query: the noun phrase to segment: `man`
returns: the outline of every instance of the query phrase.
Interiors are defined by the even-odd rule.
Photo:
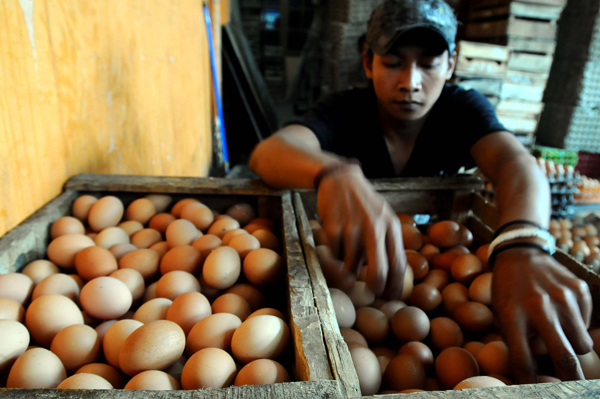
[[[550,243],[542,228],[547,228],[550,215],[550,194],[547,180],[520,142],[499,123],[489,102],[477,92],[463,90],[446,82],[452,75],[456,60],[454,49],[457,23],[451,8],[441,0],[387,0],[374,11],[368,26],[367,41],[370,49],[363,58],[365,74],[372,82],[372,87],[340,93],[327,98],[315,107],[304,121],[288,125],[256,147],[250,161],[251,168],[269,184],[281,188],[318,188],[318,210],[329,247],[345,263],[335,273],[337,286],[351,285],[364,256],[368,266],[367,283],[377,293],[394,299],[400,294],[406,263],[398,219],[383,198],[375,192],[367,178],[453,174],[461,167],[478,166],[494,184],[503,236],[494,257],[493,306],[497,321],[511,354],[512,373],[518,383],[536,382],[536,371],[528,340],[538,334],[544,340],[555,365],[557,376],[564,380],[584,379],[577,355],[591,352],[593,343],[588,333],[592,305],[588,287],[558,263],[544,250]]]

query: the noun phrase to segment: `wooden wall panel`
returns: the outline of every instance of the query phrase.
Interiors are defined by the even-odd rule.
[[[92,1],[70,0],[5,0],[0,2],[0,88],[0,236],[59,194],[67,178],[80,172],[192,176],[206,176],[211,162],[211,84],[209,59],[201,2],[196,0],[114,0]]]

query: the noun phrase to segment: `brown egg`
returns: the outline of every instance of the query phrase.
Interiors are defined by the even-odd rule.
[[[442,270],[449,273],[451,269],[452,264],[458,255],[454,252],[446,252],[436,255],[430,263],[432,269]]]
[[[36,260],[29,263],[26,267],[21,270],[21,273],[27,276],[32,280],[34,284],[37,284],[45,278],[52,274],[59,273],[59,269],[51,262],[47,260]]]
[[[267,248],[277,252],[281,251],[281,247],[280,240],[271,231],[264,229],[253,231],[252,235],[258,239],[260,243],[261,248]]]
[[[199,203],[201,202],[196,199],[190,198],[187,198],[180,200],[172,207],[171,212],[172,215],[177,218],[180,218],[182,209],[188,204],[195,202],[195,203]]]
[[[572,224],[571,220],[567,219],[564,219],[560,221],[561,228],[565,229],[569,229],[573,228],[573,224]]]
[[[510,373],[510,369],[509,350],[507,345],[502,341],[494,341],[487,344],[476,353],[475,358],[478,364],[482,374],[490,375],[491,374],[495,374],[503,376],[508,376]]]
[[[148,370],[138,374],[131,379],[124,388],[126,390],[150,390],[154,391],[173,390],[177,390],[181,389],[179,382],[172,376],[162,371],[154,370]]]
[[[232,218],[227,217],[216,221],[209,227],[208,233],[216,236],[222,239],[227,232],[240,228],[240,225],[238,221]]]
[[[243,261],[249,253],[260,248],[261,246],[259,240],[255,237],[251,235],[247,234],[242,234],[232,238],[229,242],[228,246],[236,250],[240,256]]]
[[[222,246],[223,244],[220,238],[213,235],[207,234],[200,237],[195,241],[193,242],[192,246],[200,251],[203,261],[204,261],[209,254],[215,249]]]
[[[486,388],[495,387],[506,386],[506,384],[498,379],[493,377],[485,376],[474,376],[476,377],[471,377],[464,380],[458,384],[452,389],[456,390],[476,388]]]
[[[88,224],[93,231],[99,232],[108,227],[116,226],[120,221],[124,212],[124,208],[123,204],[119,198],[112,196],[105,196],[96,201],[91,207],[88,214]]]
[[[434,359],[433,354],[430,348],[426,345],[420,342],[415,341],[411,341],[403,345],[398,351],[398,355],[410,355],[416,358],[422,364],[424,368],[428,368],[433,367],[434,363]]]
[[[451,268],[451,273],[453,278],[458,282],[467,284],[474,280],[475,278],[483,272],[483,268],[481,262],[477,256],[472,254],[463,254],[458,256],[453,262]]]
[[[254,360],[263,358],[275,360],[280,356],[287,345],[290,335],[289,328],[286,323],[277,317],[268,315],[261,315],[244,321],[236,330],[233,335],[231,345],[233,355],[239,361],[246,363]]]
[[[430,320],[431,329],[430,338],[432,346],[438,351],[442,351],[447,348],[457,346],[459,347],[463,345],[464,339],[463,334],[458,324],[450,318],[444,317],[438,317]]]
[[[108,329],[119,320],[109,320],[99,324],[99,325],[95,327],[96,332],[97,332],[100,339],[102,340]]]
[[[568,238],[565,238],[564,235],[561,239],[557,240],[557,246],[564,251],[567,252],[573,247],[574,243],[572,239]]]
[[[41,296],[55,294],[65,296],[77,303],[79,299],[80,289],[77,283],[69,275],[58,273],[59,274],[54,274],[47,277],[34,287],[31,299],[34,300]]]
[[[441,389],[436,379],[434,378],[426,378],[425,383],[425,387],[423,388],[427,391],[437,391],[441,390]]]
[[[242,322],[248,318],[252,312],[250,306],[246,300],[237,294],[230,293],[228,294],[224,294],[218,297],[213,303],[211,308],[213,314],[222,313],[229,313],[234,314],[239,317]]]
[[[146,198],[140,198],[133,201],[127,208],[125,214],[125,219],[139,222],[143,225],[147,224],[150,219],[157,213],[153,202]]]
[[[412,269],[414,274],[414,279],[419,280],[425,277],[429,271],[429,265],[427,259],[422,255],[416,252],[406,251],[406,255],[408,263]]]
[[[588,353],[583,355],[577,355],[585,378],[587,380],[595,380],[600,379],[600,359],[594,350]]]
[[[440,269],[431,270],[422,282],[429,284],[437,288],[441,293],[444,289],[448,284],[450,280],[449,274],[445,271]]]
[[[131,238],[131,244],[132,244],[141,249],[145,249],[157,243],[162,241],[162,235],[158,231],[148,228],[135,232]]]
[[[402,232],[402,236],[405,249],[409,250],[413,250],[417,251],[420,250],[423,244],[422,234],[417,227],[410,224],[401,224]]]
[[[356,322],[354,328],[366,338],[368,343],[373,344],[378,344],[385,340],[389,334],[389,322],[387,317],[384,313],[377,309],[369,307],[364,307],[356,310]]]
[[[76,254],[84,248],[94,246],[95,244],[93,240],[86,236],[78,234],[68,234],[66,235],[62,235],[51,241],[48,247],[47,252],[50,261],[59,266],[65,268],[73,268]]]
[[[414,287],[409,299],[412,306],[415,306],[423,310],[428,313],[436,309],[442,302],[442,297],[440,293],[437,288],[427,283],[421,283],[414,286]]]
[[[99,376],[103,378],[107,381],[112,385],[114,389],[122,389],[125,385],[123,378],[119,372],[113,367],[106,364],[100,363],[92,363],[84,366],[75,372],[75,374],[85,373],[90,374],[94,374]]]
[[[33,348],[22,354],[15,362],[10,371],[6,384],[6,388],[25,388],[29,389],[44,388],[56,388],[67,376],[66,372],[59,358],[49,350],[41,348]]]
[[[124,314],[130,309],[132,302],[132,294],[128,287],[121,281],[112,277],[98,277],[88,282],[81,291],[80,298],[81,307],[92,316],[98,319],[105,320],[118,318]]]
[[[117,261],[117,262],[125,255],[130,252],[137,250],[138,248],[132,244],[128,243],[122,243],[124,244],[119,244],[112,246],[109,250],[109,251],[114,257]]]
[[[473,301],[481,303],[488,306],[492,306],[492,283],[493,273],[486,273],[477,277],[471,284],[469,288],[469,296]]]
[[[119,354],[125,341],[132,333],[143,325],[141,321],[126,319],[128,320],[121,320],[114,323],[107,329],[102,339],[103,345],[103,352],[108,363],[112,366],[120,370],[119,359]]]
[[[25,318],[27,327],[32,337],[42,346],[49,347],[55,335],[64,328],[76,324],[83,324],[83,317],[80,310],[74,302],[65,296],[59,295],[43,295],[32,302],[27,309]]]
[[[350,352],[354,366],[358,376],[359,384],[362,396],[373,395],[378,392],[381,384],[382,374],[379,365],[379,361],[375,355],[370,349],[361,347],[350,348]]]
[[[428,243],[429,244],[424,244],[420,251],[420,254],[424,256],[429,264],[430,263],[431,263],[435,256],[436,256],[441,253],[440,252],[439,248],[438,248],[432,244]]]
[[[460,225],[460,235],[459,245],[461,245],[465,247],[470,247],[473,243],[473,235],[471,231],[465,226],[461,224]]]
[[[128,253],[121,258],[118,263],[119,268],[130,268],[136,270],[143,276],[145,280],[150,280],[158,273],[159,267],[159,262],[160,258],[158,253],[150,249],[139,249]]]
[[[403,354],[397,356],[390,361],[383,376],[384,384],[389,388],[396,391],[400,391],[408,389],[420,389],[424,388],[426,375],[424,367],[418,359],[413,356]]]
[[[57,389],[83,390],[96,390],[94,389],[108,390],[113,389],[113,386],[106,380],[98,375],[85,373],[82,373],[71,376],[60,383],[57,387]]]
[[[436,246],[445,248],[452,247],[459,244],[461,242],[462,234],[459,224],[455,222],[451,221],[442,221],[437,223],[436,223],[429,228],[428,234],[431,239],[431,243]]]
[[[172,248],[181,245],[190,245],[199,238],[202,234],[191,222],[185,219],[179,219],[170,223],[167,229],[165,234],[167,242],[170,248]]]
[[[254,225],[262,226],[267,229],[271,231],[274,231],[277,226],[276,222],[273,219],[261,217],[262,218],[256,218],[251,220],[248,224],[249,225],[253,224]],[[254,231],[248,231],[251,235]]]
[[[399,218],[401,223],[403,224],[407,224],[411,225],[416,226],[416,223],[414,219],[411,215],[404,213],[397,213],[398,218]]]
[[[152,202],[155,208],[156,212],[160,213],[166,211],[173,200],[171,196],[164,194],[149,194],[144,197]]]
[[[219,247],[211,252],[206,259],[204,265],[202,273],[205,281],[213,288],[222,289],[226,289],[234,285],[240,275],[241,269],[241,263],[239,255],[235,250],[229,247]]]
[[[249,304],[252,310],[255,311],[263,307],[265,302],[265,297],[264,293],[257,288],[249,284],[237,284],[226,290],[225,293],[231,293],[236,294],[240,296],[246,300]]]
[[[222,239],[218,239],[221,240],[223,245],[229,245],[229,242],[235,237],[241,235],[246,235],[250,234],[245,230],[240,228],[238,229],[232,230],[227,232],[222,238]],[[218,237],[211,235],[209,236],[214,237],[218,238]]]
[[[460,245],[457,245],[453,247],[448,249],[446,252],[449,252],[457,254],[457,255],[470,254],[470,253],[469,249],[464,246]]]
[[[97,198],[90,195],[84,195],[77,198],[74,202],[72,206],[72,213],[74,217],[83,222],[87,222],[89,211],[94,203],[99,200]]]
[[[242,204],[237,204],[229,207],[225,213],[227,215],[238,221],[240,225],[244,225],[248,224],[251,220],[255,218],[255,214],[254,210],[251,205],[244,203],[240,203]]]
[[[25,310],[23,306],[15,300],[8,298],[4,298],[0,297],[0,320],[10,320],[20,322],[22,323],[25,314]]]
[[[215,348],[206,348],[199,351],[189,358],[183,369],[181,377],[181,384],[183,389],[188,390],[206,388],[224,388],[230,386],[234,381],[237,371],[235,362],[229,354],[221,349]]]
[[[187,336],[192,327],[199,321],[212,314],[211,306],[207,298],[199,292],[187,292],[177,297],[169,307],[166,314],[166,320],[172,321],[179,325]]]
[[[82,279],[76,274],[69,274],[69,278],[70,277],[76,282],[79,287],[80,291],[82,289],[86,282]]]
[[[113,272],[109,276],[117,279],[124,283],[130,291],[132,295],[132,300],[134,304],[143,297],[145,289],[145,284],[143,276],[137,270],[125,268],[126,269],[120,269]]]
[[[435,368],[438,381],[440,385],[443,389],[451,389],[459,383],[467,378],[474,377],[479,375],[479,369],[476,360],[469,352],[464,349],[456,347],[450,347],[441,352],[437,358],[435,364]]]
[[[590,236],[592,237],[586,237],[584,240],[588,246],[588,247],[600,245],[600,240],[599,238],[595,236]]]
[[[101,342],[96,331],[88,325],[71,325],[58,332],[52,341],[50,348],[51,351],[58,356],[68,373],[72,373],[81,367],[87,364],[96,362],[100,353]]]
[[[413,341],[422,341],[428,334],[430,330],[430,322],[425,312],[417,307],[407,306],[397,311],[394,315],[391,321],[391,326],[393,331],[397,338],[404,342]]]
[[[208,229],[213,222],[214,216],[211,210],[206,206],[198,202],[191,202],[183,207],[181,211],[181,218],[188,220],[199,230],[204,230]]]
[[[132,237],[131,236],[139,231],[143,230],[144,226],[139,222],[134,220],[128,220],[117,225],[117,228],[119,228],[124,231],[127,235],[128,237]],[[102,230],[104,231],[109,229],[111,228],[109,228]],[[129,239],[126,241],[129,242]]]
[[[467,343],[462,347],[470,353],[475,357],[478,351],[486,345],[482,342],[474,341],[472,341]]]
[[[234,384],[236,386],[253,385],[261,385],[287,382],[291,381],[289,374],[285,368],[279,363],[273,360],[267,359],[259,359],[245,365],[236,376]]]
[[[200,284],[195,276],[185,271],[176,270],[164,274],[158,281],[156,292],[159,297],[167,298],[173,300],[179,296],[187,292],[200,292],[201,289]]]
[[[0,319],[0,372],[11,369],[10,368],[13,364],[27,349],[30,342],[30,335],[25,326],[19,322],[12,320]]]
[[[118,269],[117,261],[114,256],[110,251],[99,246],[94,246],[85,248],[78,252],[75,258],[75,267],[79,276],[85,281],[89,281],[97,277],[107,276]]]
[[[26,275],[19,273],[8,273],[6,274],[0,275],[0,297],[12,299],[22,305],[26,304],[31,297],[34,287],[33,281]]]
[[[175,323],[165,320],[157,320],[143,325],[131,333],[124,342],[119,354],[119,363],[123,372],[131,376],[147,370],[164,370],[168,368],[180,358],[185,348],[185,335],[180,327]]]
[[[354,324],[356,320],[356,313],[355,308],[350,298],[342,291],[334,288],[329,289],[330,294],[336,317],[339,327],[351,328]]]
[[[340,328],[340,332],[344,340],[349,347],[352,344],[357,344],[363,347],[368,348],[368,344],[364,336],[355,330],[348,328]]]
[[[466,302],[457,306],[454,312],[454,318],[464,331],[475,333],[481,333],[487,331],[493,324],[493,315],[490,309],[486,306],[477,302]]]
[[[168,312],[169,307],[171,306],[173,301],[167,298],[154,298],[149,300],[139,307],[137,311],[134,314],[133,319],[145,323],[145,324],[153,321],[162,320],[166,320],[166,316]]]
[[[285,265],[283,258],[275,252],[266,248],[260,248],[252,251],[245,257],[243,264],[244,275],[252,284],[262,286],[271,284],[277,281],[283,274]],[[234,242],[235,238],[231,241]],[[243,239],[245,236],[241,236]]]
[[[254,317],[262,315],[270,315],[275,316],[279,318],[284,321],[286,321],[286,317],[279,310],[272,308],[264,308],[258,310],[254,312],[249,316],[248,315],[248,319]]]
[[[202,349],[212,347],[230,351],[232,338],[235,331],[243,322],[236,315],[229,313],[218,313],[203,318],[194,325],[188,333],[186,345],[186,353],[190,356]]]
[[[364,281],[357,281],[347,293],[348,297],[349,297],[356,308],[360,308],[365,306],[369,306],[373,303],[375,299],[375,295],[367,285]]]
[[[468,290],[463,284],[459,283],[451,283],[443,289],[442,296],[443,304],[446,314],[452,316],[457,306],[461,304],[469,301],[469,297]]]
[[[151,218],[149,222],[148,227],[155,230],[164,235],[169,224],[177,219],[174,216],[168,213],[158,213]]]
[[[485,343],[486,344],[490,342],[497,341],[501,341],[502,339],[501,333],[494,331],[488,333],[481,338],[481,342]]]
[[[64,216],[55,221],[52,225],[50,232],[51,238],[54,239],[60,236],[70,234],[85,234],[85,230],[84,226],[81,221],[74,217]]]

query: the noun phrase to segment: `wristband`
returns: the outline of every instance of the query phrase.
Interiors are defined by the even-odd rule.
[[[551,255],[550,251],[542,245],[532,242],[514,242],[516,243],[511,243],[504,245],[500,248],[496,248],[491,254],[488,259],[488,264],[491,269],[494,266],[495,260],[498,254],[507,250],[515,248],[522,248],[520,247],[529,248],[535,248],[547,253]]]
[[[547,231],[542,229],[534,228],[523,228],[519,229],[506,232],[501,234],[493,240],[489,247],[488,256],[491,256],[495,248],[502,243],[513,240],[521,238],[538,238],[542,239],[548,243],[548,247],[547,251],[552,255],[555,251],[555,240],[553,236]]]
[[[313,183],[313,187],[317,190],[322,180],[329,175],[345,170],[353,165],[357,165],[361,168],[361,163],[357,159],[351,158],[339,163],[331,164],[323,168],[315,177]]]
[[[494,239],[496,238],[507,228],[514,225],[521,224],[530,225],[535,227],[539,229],[543,229],[544,228],[540,225],[534,222],[526,220],[514,220],[503,225],[497,229],[493,237]]]

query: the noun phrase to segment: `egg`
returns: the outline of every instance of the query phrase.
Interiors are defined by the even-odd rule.
[[[248,315],[248,319],[254,317],[262,315],[271,315],[279,318],[284,321],[286,321],[286,317],[283,314],[283,313],[276,309],[272,308],[264,308],[258,310],[254,312],[249,316]]]
[[[116,226],[120,221],[124,212],[124,208],[123,204],[119,198],[112,196],[105,196],[96,201],[91,207],[88,214],[88,224],[93,231],[99,232],[108,227]]]
[[[417,227],[410,224],[401,224],[402,233],[402,237],[404,246],[405,249],[419,251],[423,244],[422,234]]]
[[[52,239],[56,238],[62,235],[71,234],[85,234],[85,228],[81,221],[74,217],[69,216],[65,216],[60,218],[53,223],[50,231],[50,235]]]
[[[412,305],[417,307],[423,310],[428,313],[436,309],[442,302],[442,297],[440,293],[436,287],[427,283],[421,283],[414,286],[413,290],[409,298]]]
[[[158,253],[159,255],[159,262],[169,250],[170,249],[167,242],[165,241],[161,241],[154,244],[148,248]]]
[[[220,247],[211,252],[206,259],[202,272],[204,279],[211,287],[219,289],[226,289],[234,285],[238,278],[241,272],[241,263],[239,255],[234,249],[224,246],[226,247]]]
[[[425,277],[429,270],[429,265],[427,259],[422,255],[416,252],[406,251],[407,262],[412,269],[414,275],[414,279],[419,280]]]
[[[169,307],[166,314],[166,320],[172,321],[179,325],[187,336],[192,327],[199,321],[212,314],[211,306],[207,298],[199,292],[187,292],[177,297]]]
[[[32,337],[40,344],[46,347],[49,347],[55,335],[64,328],[76,324],[83,324],[83,317],[81,312],[75,303],[67,297],[60,295],[43,295],[33,301],[29,306],[25,314],[26,325]]]
[[[431,243],[436,246],[445,248],[452,247],[459,244],[462,236],[460,226],[458,223],[451,221],[440,221],[429,227],[428,234],[431,239]]]
[[[462,347],[470,353],[475,357],[478,351],[486,345],[482,342],[474,341],[472,341],[467,343]]]
[[[487,376],[474,376],[476,377],[471,377],[464,380],[458,384],[452,389],[456,390],[476,388],[485,388],[505,386],[507,385],[505,383],[495,378]]]
[[[262,315],[244,321],[236,330],[233,335],[231,346],[234,357],[239,361],[246,363],[257,359],[264,358],[275,360],[280,356],[286,347],[289,340],[290,334],[289,328],[286,323],[277,317],[268,315]]]
[[[137,232],[131,236],[130,240],[132,244],[141,249],[148,248],[153,245],[163,240],[161,233],[157,231],[150,228],[146,228]]]
[[[173,300],[178,297],[178,296],[187,292],[200,292],[201,288],[200,284],[195,276],[185,271],[176,270],[164,274],[158,281],[156,288],[157,296]]]
[[[493,273],[486,273],[477,277],[471,284],[469,288],[469,296],[472,301],[478,302],[488,306],[492,306],[492,283]]]
[[[208,316],[197,322],[188,333],[186,345],[186,353],[190,356],[202,349],[212,347],[230,351],[232,338],[235,331],[242,323],[238,316],[228,313],[221,313]]]
[[[173,199],[170,195],[162,194],[148,194],[143,198],[150,200],[154,206],[155,210],[159,213],[164,212],[168,209],[169,205],[172,203]]]
[[[229,231],[223,236],[221,240],[223,245],[229,245],[229,242],[235,237],[241,235],[249,235],[249,234],[246,230],[239,228],[241,229],[237,229]]]
[[[475,278],[483,272],[483,267],[481,262],[477,256],[472,254],[463,254],[457,256],[455,260],[452,262],[451,269],[451,273],[453,277],[457,282],[464,283],[468,283],[472,282]]]
[[[153,299],[157,298],[156,290],[157,282],[157,281],[153,283],[152,283],[147,286],[141,301],[143,303],[145,303]],[[165,299],[167,298],[162,298]]]
[[[508,376],[510,372],[510,363],[508,346],[502,341],[493,341],[483,346],[475,355],[476,360],[482,373],[487,375],[494,374],[504,376]]]
[[[18,322],[22,322],[25,314],[25,310],[23,306],[15,300],[8,298],[0,298],[0,320],[10,320]]]
[[[170,223],[176,220],[174,216],[168,213],[160,213],[153,216],[148,223],[148,227],[155,230],[164,235]]]
[[[67,378],[66,371],[59,358],[49,350],[42,348],[33,348],[25,352],[16,360],[11,369],[6,384],[6,388],[24,388],[28,389],[45,388],[55,388],[63,381]]]
[[[118,318],[124,314],[130,309],[133,300],[131,292],[127,286],[121,281],[112,277],[98,277],[88,282],[81,291],[80,298],[81,307],[93,317],[103,320]]]
[[[96,245],[105,249],[109,249],[114,246],[118,244],[130,244],[130,237],[127,231],[119,227],[108,227],[97,234],[94,240]]]
[[[172,248],[181,245],[190,245],[199,238],[202,234],[194,225],[193,223],[185,219],[179,219],[170,223],[167,228],[165,235],[166,236],[166,240],[170,248]]]
[[[215,249],[222,246],[223,244],[222,240],[218,237],[210,234],[207,234],[200,237],[192,243],[193,247],[200,251],[203,260],[205,260],[208,255]]]
[[[261,385],[287,382],[291,381],[289,374],[285,368],[279,363],[273,360],[267,359],[259,359],[249,363],[242,368],[237,375],[234,382],[234,386],[255,385]]]
[[[45,278],[52,274],[60,273],[58,267],[51,262],[47,260],[35,260],[27,265],[22,269],[21,273],[27,276],[32,280],[34,284],[37,284]]]
[[[417,307],[407,306],[397,311],[394,315],[391,321],[392,330],[398,339],[405,342],[412,341],[422,341],[428,334],[430,330],[430,322],[425,312]]]
[[[467,378],[474,377],[479,375],[479,369],[476,360],[469,352],[464,349],[456,347],[450,347],[441,352],[438,356],[435,362],[435,368],[438,381],[443,389],[451,389],[459,383]]]
[[[256,216],[254,210],[251,205],[244,203],[239,203],[241,204],[236,204],[228,208],[225,213],[227,215],[238,221],[241,225],[245,225],[249,223]]]
[[[592,351],[582,355],[576,355],[580,363],[584,376],[586,380],[595,380],[600,379],[600,359],[596,352],[592,350]]]
[[[380,310],[385,314],[389,321],[390,320],[391,320],[394,315],[398,310],[403,308],[406,307],[406,303],[402,301],[394,300],[386,302],[378,309]]]
[[[369,307],[364,307],[356,310],[356,322],[354,328],[364,336],[369,344],[378,344],[384,341],[389,336],[389,321],[387,317],[384,313],[377,309]]]
[[[122,389],[125,385],[123,378],[117,369],[113,367],[106,364],[100,363],[92,363],[83,366],[74,373],[76,374],[85,373],[90,374],[94,374],[99,376],[103,378],[111,384],[114,389]]]
[[[97,332],[100,339],[102,340],[108,329],[114,324],[120,320],[109,320],[101,323],[95,327],[96,332]]]
[[[258,239],[261,248],[267,248],[272,250],[276,252],[279,252],[281,248],[280,240],[271,231],[264,229],[253,231],[252,235]]]
[[[435,287],[439,292],[443,291],[445,287],[449,284],[450,278],[449,274],[445,271],[440,269],[431,270],[422,282],[422,283],[426,283],[431,285]]]
[[[81,250],[75,257],[75,267],[79,276],[85,281],[89,281],[97,277],[107,276],[118,269],[117,261],[114,256],[110,251],[99,246],[92,246]]]
[[[432,259],[431,264],[431,268],[438,270],[441,270],[446,272],[450,272],[452,264],[459,255],[455,252],[444,252],[437,255]]]
[[[108,363],[112,366],[120,370],[119,355],[122,347],[125,341],[132,333],[143,325],[143,323],[136,320],[126,319],[128,320],[119,320],[112,324],[107,330],[102,339],[103,344],[102,349]]]
[[[99,200],[95,197],[90,195],[84,195],[79,197],[73,202],[72,209],[72,213],[74,217],[83,222],[87,221],[89,212],[93,204]]]
[[[143,276],[137,271],[133,269],[120,269],[111,273],[109,277],[115,278],[120,281],[124,283],[132,294],[132,304],[140,300],[144,294],[145,288],[145,284]]]
[[[240,225],[238,221],[232,218],[227,217],[216,221],[212,224],[208,230],[208,234],[211,234],[221,238],[229,231],[239,229]]]
[[[227,294],[227,293],[220,296],[213,302],[212,307],[212,314],[223,313],[229,313],[234,314],[239,317],[242,322],[247,319],[252,312],[250,306],[246,300],[240,296],[236,294],[231,293]]]
[[[100,389],[104,390],[109,389],[113,389],[113,386],[106,380],[98,375],[85,373],[81,373],[72,376],[66,379],[57,386],[57,389],[70,389],[74,390],[89,389]]]
[[[446,314],[452,316],[457,306],[461,304],[469,301],[469,291],[463,284],[459,283],[452,283],[447,285],[442,292],[442,300],[444,308]]]
[[[119,353],[119,363],[123,372],[131,376],[147,370],[165,370],[177,361],[183,353],[186,344],[184,332],[177,324],[166,320],[159,320],[145,324],[134,331],[127,337]]]
[[[447,250],[446,252],[449,252],[457,254],[457,255],[470,254],[470,253],[469,249],[464,246],[460,245],[457,245]]]
[[[188,204],[193,203],[199,203],[201,202],[197,200],[192,198],[187,198],[177,201],[173,207],[172,206],[171,213],[175,218],[180,218],[182,209]]]
[[[336,317],[339,327],[351,328],[356,320],[356,312],[353,304],[350,298],[342,291],[334,288],[329,289],[330,294]]]
[[[340,332],[344,340],[348,346],[353,345],[351,344],[356,344],[363,347],[368,348],[368,344],[364,336],[355,330],[348,328],[340,328]]]
[[[242,284],[237,284],[231,287],[224,292],[228,294],[231,293],[236,294],[240,296],[246,300],[249,304],[252,310],[255,311],[263,307],[265,303],[265,294],[260,290],[254,286],[250,284],[240,283]]]
[[[356,281],[355,283],[349,291],[347,291],[347,294],[356,308],[362,308],[360,307],[370,306],[375,300],[375,295],[372,290],[368,287],[366,282],[360,281]]]
[[[359,384],[361,390],[361,394],[364,396],[376,394],[379,390],[381,383],[382,375],[378,360],[374,353],[369,349],[361,347],[357,347],[350,350],[351,357],[358,376]]]
[[[235,362],[229,354],[221,349],[215,348],[206,348],[199,351],[189,358],[183,369],[181,377],[181,386],[186,390],[208,388],[222,388],[230,386],[234,381],[237,371]]]
[[[242,234],[232,238],[227,245],[236,250],[240,256],[241,260],[244,260],[249,253],[260,248],[261,247],[260,243],[258,239],[252,235],[246,234]]]
[[[52,240],[48,246],[47,250],[47,254],[50,261],[58,266],[69,269],[74,268],[75,257],[79,251],[85,248],[90,247],[95,245],[94,241],[90,238],[86,236],[78,234],[66,234],[58,237]]]
[[[202,270],[202,256],[199,250],[189,245],[181,245],[183,246],[178,246],[171,249],[162,257],[160,264],[160,271],[163,275],[169,272],[178,270],[187,272],[196,275]]]
[[[397,216],[402,224],[407,224],[411,225],[416,226],[416,223],[414,219],[411,215],[404,213],[397,213]]]
[[[169,308],[172,305],[173,301],[167,298],[155,298],[149,300],[143,304],[136,310],[134,314],[133,319],[146,323],[159,320],[166,320],[166,316]]]
[[[2,372],[9,369],[17,359],[26,351],[30,341],[30,335],[26,327],[19,322],[11,320],[0,320],[0,372]]]
[[[117,225],[117,228],[119,228],[122,230],[130,237],[137,232],[143,230],[144,226],[143,224],[137,221],[133,220],[127,220]],[[104,231],[112,228],[108,228],[103,230]]]
[[[395,391],[400,391],[408,389],[424,389],[426,375],[424,367],[418,359],[410,355],[401,354],[393,358],[388,365],[383,376],[383,380],[386,387]]]
[[[203,204],[196,202],[191,202],[183,207],[181,211],[181,218],[188,220],[199,230],[205,230],[209,228],[213,222],[214,216],[212,212],[208,207]]]
[[[163,371],[153,370],[147,370],[136,375],[128,382],[124,389],[127,390],[150,390],[154,391],[171,390],[177,390],[181,389],[180,383],[173,377]]]
[[[424,246],[420,249],[419,253],[425,257],[427,261],[428,262],[432,262],[433,258],[437,255],[440,254],[440,249],[432,244],[429,243],[429,244],[422,245]]]
[[[420,342],[415,341],[411,341],[403,345],[398,351],[398,355],[409,355],[415,357],[426,369],[432,367],[434,364],[434,359],[433,354],[430,348],[426,345]]]
[[[147,224],[148,222],[157,212],[153,202],[147,198],[140,198],[133,201],[127,208],[125,212],[125,220],[132,221],[136,221],[143,225]]]
[[[456,321],[461,327],[465,331],[473,333],[481,333],[487,331],[493,324],[493,315],[490,309],[486,306],[477,302],[466,302],[457,306],[454,312],[454,317]]]
[[[459,347],[463,345],[464,339],[462,331],[457,323],[451,319],[446,317],[438,317],[430,320],[430,329],[431,327],[430,340],[433,348],[439,351],[442,351],[447,348],[457,346]]]
[[[251,220],[248,224],[248,225],[252,225],[261,226],[271,231],[274,231],[276,227],[276,223],[273,219],[262,217],[258,218],[256,218]],[[249,233],[252,234],[252,232]]]
[[[51,343],[50,350],[59,357],[65,368],[68,373],[72,373],[86,364],[97,362],[100,352],[101,340],[99,339],[98,334],[94,329],[86,325],[73,325],[65,328],[57,333]]]
[[[34,300],[44,295],[56,294],[65,296],[77,303],[79,299],[80,289],[77,283],[73,278],[66,274],[58,273],[59,274],[54,274],[47,277],[34,287],[31,299]]]
[[[114,257],[117,261],[117,262],[125,255],[130,252],[137,250],[138,248],[132,244],[128,243],[124,243],[120,244],[117,244],[113,246],[109,249],[109,251]]]
[[[244,274],[249,281],[255,285],[263,286],[271,284],[275,282],[283,275],[285,264],[283,258],[275,252],[266,248],[260,248],[252,251],[244,258],[243,267]],[[236,240],[235,237],[232,242]]]
[[[119,268],[130,268],[136,270],[143,276],[145,280],[150,280],[158,273],[160,257],[157,252],[149,249],[139,249],[128,253],[121,258],[118,263]]]

